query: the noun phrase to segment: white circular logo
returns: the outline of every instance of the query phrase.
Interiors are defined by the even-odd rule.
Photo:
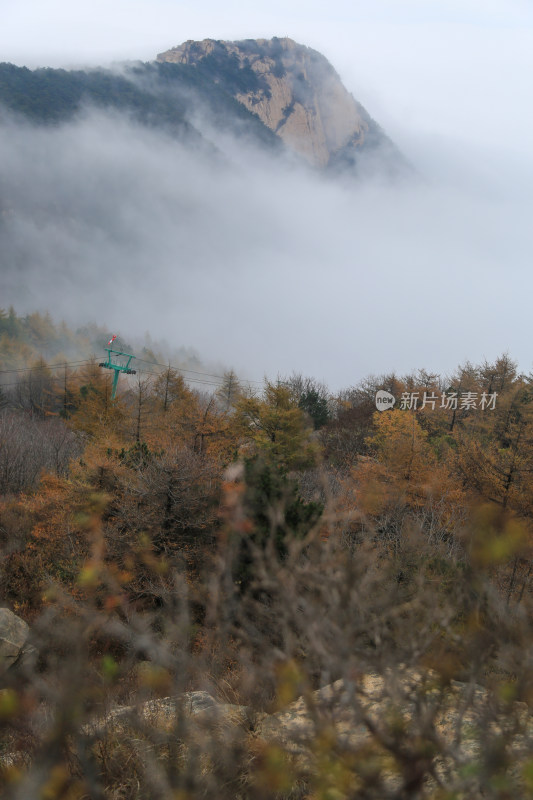
[[[384,411],[393,407],[395,403],[395,398],[392,394],[388,392],[383,390],[379,390],[376,394],[375,399],[376,408],[380,411]]]

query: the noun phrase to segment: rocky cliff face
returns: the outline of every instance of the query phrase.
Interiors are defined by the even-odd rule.
[[[188,41],[157,56],[158,61],[194,65],[204,73],[209,69],[215,82],[219,83],[250,111],[257,115],[266,126],[280,137],[288,147],[300,154],[311,164],[322,167],[342,161],[354,161],[357,152],[384,143],[391,144],[379,127],[344,87],[339,77],[326,58],[316,51],[287,38],[270,40],[246,40],[238,42],[225,42],[208,39],[200,42]]]

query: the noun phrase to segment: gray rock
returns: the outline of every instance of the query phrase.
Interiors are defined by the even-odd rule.
[[[3,674],[20,656],[29,634],[29,627],[24,621],[8,609],[4,608],[0,608],[0,674]]]
[[[217,701],[207,692],[203,691],[194,691],[185,693],[183,697],[184,699],[186,708],[190,715],[194,715],[217,705]]]
[[[191,691],[176,697],[168,697],[150,700],[138,705],[118,707],[112,710],[103,718],[95,719],[84,728],[85,732],[100,732],[106,727],[123,727],[130,720],[141,720],[150,725],[164,731],[172,729],[176,722],[176,715],[182,712],[200,730],[207,726],[228,727],[247,724],[250,711],[249,707],[219,702],[206,691]]]

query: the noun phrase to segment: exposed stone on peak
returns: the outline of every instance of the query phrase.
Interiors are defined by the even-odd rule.
[[[190,40],[157,56],[157,60],[197,66],[212,70],[214,82],[219,83],[250,111],[255,114],[292,149],[307,159],[311,164],[324,167],[341,159],[352,161],[356,151],[368,145],[374,147],[378,141],[389,141],[363,108],[344,87],[338,75],[325,57],[311,48],[298,44],[288,37],[230,42],[207,39],[200,42]]]

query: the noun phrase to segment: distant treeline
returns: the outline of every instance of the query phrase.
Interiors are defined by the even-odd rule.
[[[230,59],[222,61],[213,57],[198,66],[167,63],[139,63],[133,66],[125,66],[121,72],[103,69],[75,70],[44,68],[33,70],[7,63],[0,63],[0,106],[40,124],[60,123],[70,120],[86,105],[128,113],[141,123],[169,130],[176,135],[189,137],[200,141],[202,137],[188,120],[190,113],[199,105],[212,114],[215,122],[238,133],[244,130],[264,145],[279,147],[280,141],[258,118],[232,97],[232,92],[253,90],[257,79],[251,68],[242,69]]]
[[[18,315],[12,306],[7,310],[0,308],[0,387],[8,381],[12,382],[17,375],[9,370],[22,370],[28,367],[34,367],[39,360],[46,360],[56,364],[75,359],[86,359],[95,353],[102,353],[108,334],[107,330],[93,324],[81,327],[74,331],[63,322],[55,324],[49,313],[42,314],[37,311],[26,315]]]

